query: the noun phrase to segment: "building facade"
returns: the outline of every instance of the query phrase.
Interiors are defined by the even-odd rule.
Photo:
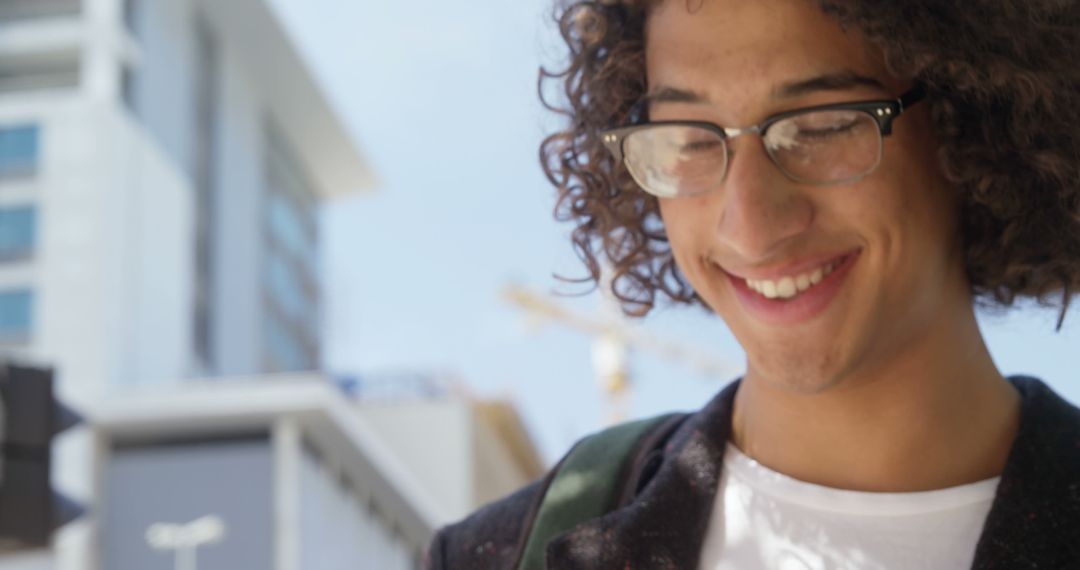
[[[320,361],[320,292],[318,208],[326,199],[371,187],[373,176],[265,0],[218,2],[199,0],[1,0],[0,15],[0,350],[79,372],[79,380],[62,385],[68,397],[94,399],[118,387],[190,377],[317,369]]]
[[[369,381],[365,387],[357,390],[355,407],[361,420],[386,443],[388,449],[403,466],[412,473],[431,498],[442,523],[459,520],[483,505],[507,495],[544,475],[547,467],[539,456],[529,434],[514,406],[506,401],[480,399],[450,390],[440,393],[433,391],[423,395],[388,398],[370,395],[381,391]]]
[[[0,0],[0,356],[56,368],[59,396],[76,409],[91,410],[123,393],[154,386],[165,388],[191,378],[313,370],[320,368],[320,290],[318,209],[328,200],[373,187],[373,177],[358,149],[266,0]],[[87,506],[89,514],[60,533],[54,555],[58,569],[93,568],[89,553],[101,527],[93,473],[96,442],[88,426],[62,438],[54,450],[54,479],[58,489]]]
[[[167,570],[173,567],[174,550],[153,546],[147,531],[156,524],[181,524],[207,517],[218,518],[224,531],[221,539],[197,549],[201,569],[343,570],[359,569],[408,570],[420,567],[424,550],[442,516],[425,488],[353,409],[353,403],[320,375],[298,374],[214,382],[195,382],[170,390],[131,394],[97,408],[96,478],[106,507],[93,554],[98,568],[113,570]]]

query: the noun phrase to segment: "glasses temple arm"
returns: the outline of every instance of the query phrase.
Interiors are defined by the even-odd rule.
[[[917,85],[900,96],[897,101],[900,107],[899,112],[902,113],[909,107],[923,99],[926,95],[926,91],[922,84],[917,84]]]

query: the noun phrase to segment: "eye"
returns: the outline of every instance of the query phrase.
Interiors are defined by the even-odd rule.
[[[708,152],[716,150],[723,146],[720,140],[714,138],[712,139],[704,139],[688,142],[682,145],[680,149],[682,153],[690,154]]]
[[[800,126],[797,132],[797,136],[801,138],[812,139],[822,139],[846,133],[856,128],[859,122],[858,120],[852,119],[819,126]]]
[[[724,146],[723,139],[709,130],[698,127],[684,127],[676,131],[677,147],[678,153],[684,160],[714,154],[718,152],[723,152]]]
[[[766,146],[772,150],[786,149],[791,150],[809,146],[814,146],[844,140],[862,133],[873,120],[864,113],[842,110],[838,111],[817,111],[795,116],[779,121],[770,127],[765,136]]]

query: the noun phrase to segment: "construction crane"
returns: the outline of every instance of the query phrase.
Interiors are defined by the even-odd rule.
[[[630,327],[619,309],[618,302],[608,293],[603,295],[601,315],[590,316],[562,306],[548,296],[533,292],[522,286],[511,284],[504,288],[503,295],[506,300],[524,310],[532,319],[550,321],[590,335],[593,339],[593,363],[594,373],[609,402],[610,420],[613,424],[625,418],[631,382],[629,367],[629,357],[632,349],[648,351],[670,361],[684,365],[705,376],[726,379],[737,374],[735,367],[702,351],[660,338]],[[611,291],[602,285],[601,291]]]

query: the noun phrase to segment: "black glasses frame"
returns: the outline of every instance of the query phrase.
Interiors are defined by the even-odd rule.
[[[600,133],[602,142],[618,162],[625,162],[623,146],[627,137],[640,130],[660,126],[692,126],[706,129],[715,133],[724,141],[746,134],[757,134],[763,137],[772,125],[784,119],[812,112],[841,110],[865,112],[874,119],[883,137],[891,134],[893,121],[911,106],[925,98],[926,94],[925,89],[919,84],[893,100],[878,100],[837,103],[794,109],[769,116],[756,125],[742,128],[723,127],[708,121],[685,120],[659,121],[628,125],[605,130]],[[788,177],[792,176],[778,165],[779,169]],[[797,182],[805,182],[796,178]]]

